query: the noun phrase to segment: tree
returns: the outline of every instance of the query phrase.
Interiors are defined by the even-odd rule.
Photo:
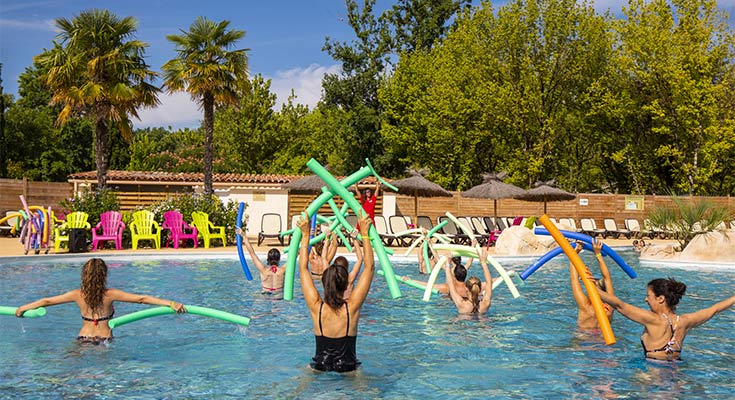
[[[686,200],[674,195],[672,196],[673,206],[669,207],[659,206],[654,208],[650,213],[648,217],[653,225],[666,228],[680,244],[682,251],[696,235],[715,231],[722,222],[731,220],[732,214],[727,207],[717,205],[706,199],[702,199],[690,198]]]
[[[57,117],[57,124],[63,125],[74,115],[90,115],[94,122],[95,146],[95,159],[97,170],[98,188],[105,188],[109,163],[108,157],[111,127],[115,125],[126,139],[132,135],[129,116],[137,117],[138,107],[158,105],[158,88],[151,83],[157,75],[144,61],[146,43],[134,39],[138,21],[131,17],[120,18],[106,10],[96,9],[82,12],[71,20],[60,18],[55,21],[60,33],[50,49],[37,56],[35,60],[47,71],[44,76],[46,83],[53,93],[52,102],[63,106]]]
[[[204,152],[204,190],[206,194],[213,194],[212,178],[214,150],[213,142],[214,134],[214,108],[223,105],[237,106],[240,95],[238,81],[248,80],[248,64],[247,49],[230,50],[236,42],[245,36],[245,32],[240,30],[228,30],[229,21],[214,22],[199,16],[187,31],[182,31],[182,35],[168,35],[167,39],[175,44],[178,56],[163,64],[164,86],[169,93],[187,91],[203,110],[205,135]]]

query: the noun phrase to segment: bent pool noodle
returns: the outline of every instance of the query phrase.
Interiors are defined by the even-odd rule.
[[[307,162],[307,166],[328,185],[333,193],[340,196],[349,206],[358,217],[361,212],[366,212],[351,193],[318,162],[312,158]],[[374,225],[370,224],[368,235],[373,245],[374,250],[377,255],[385,275],[388,287],[392,298],[399,298],[401,295],[394,273],[381,239]]]
[[[562,247],[556,247],[542,256],[532,264],[525,270],[519,275],[522,280],[525,280],[543,265],[563,252]],[[586,242],[582,242],[582,245],[585,250],[593,251],[592,245]]]
[[[404,254],[404,256],[409,256],[412,251],[420,244],[421,244],[424,239],[424,236],[422,235],[418,237],[417,237],[408,248]]]
[[[405,276],[396,275],[398,281],[407,285],[408,286],[416,288],[422,290],[426,290],[426,285],[419,282],[411,279]],[[375,272],[381,276],[385,273],[380,269]],[[433,294],[439,294],[438,289],[432,289],[431,290]]]
[[[613,259],[626,273],[631,278],[637,278],[637,273],[611,248],[603,243],[602,250],[603,255],[606,255]],[[558,227],[557,229],[564,237],[592,244],[593,238],[588,235],[574,232],[558,230]],[[547,229],[536,228],[534,231],[535,234],[540,234],[549,235],[548,227]]]
[[[296,263],[297,253],[301,238],[301,231],[297,227],[291,230],[292,237],[286,252],[293,256],[288,257],[286,263],[286,270],[284,280],[284,300],[293,300],[293,289],[295,277]],[[307,217],[316,213],[321,206],[334,196],[330,191],[322,194],[309,205],[306,210]],[[370,170],[366,167],[363,167],[338,183],[342,185],[349,187],[370,174]]]
[[[238,255],[242,269],[248,281],[253,279],[244,255],[244,252],[242,248],[242,238],[240,234],[236,235],[236,240]],[[245,206],[245,202],[240,202],[235,223],[236,228],[241,228],[242,219]]]
[[[348,207],[347,203],[344,203],[342,209],[338,208],[333,198],[330,198],[328,201],[329,206],[335,214],[335,217],[339,224],[350,234],[354,229],[347,221],[344,216],[347,213]],[[353,251],[352,247],[350,243],[342,233],[342,229],[338,229],[332,230],[333,228],[329,229],[336,232],[339,237],[342,241],[349,252]]]
[[[448,223],[447,219],[439,223],[427,232],[423,250],[424,261],[427,268],[430,268],[430,262],[428,254],[428,243],[431,238],[436,234],[438,239],[442,238],[436,233]],[[448,243],[448,241],[440,240],[446,244]]]
[[[39,307],[39,308],[27,310],[22,315],[23,318],[32,318],[41,317],[46,315],[46,309],[43,307]],[[0,315],[4,315],[15,316],[15,312],[17,307],[4,306],[0,306]]]
[[[133,322],[143,319],[162,315],[175,314],[175,310],[166,306],[161,306],[138,311],[111,319],[108,324],[111,329]],[[249,326],[250,318],[211,308],[187,305],[185,306],[187,313],[209,317],[245,326]]]
[[[432,271],[427,282],[422,299],[424,301],[429,302],[433,289],[433,285],[434,285],[439,273],[443,269],[443,265],[448,260],[446,256],[439,257],[439,259],[435,267]]]
[[[456,226],[460,228],[460,230],[464,232],[471,240],[471,242],[475,242],[476,238],[473,231],[467,227],[448,211],[444,214],[457,225]]]
[[[486,261],[495,269],[502,278],[506,285],[515,299],[521,296],[516,286],[513,282],[507,270],[505,270],[491,255],[487,255]],[[438,244],[434,247],[438,250],[448,250],[461,255],[475,258],[479,258],[480,256],[476,247],[448,244]]]
[[[600,296],[594,283],[587,277],[586,268],[581,259],[569,242],[549,218],[545,213],[539,219],[541,223],[545,226],[549,233],[561,247],[577,271],[586,288],[588,297],[592,305],[605,341],[607,345],[613,345],[616,341],[609,320],[604,310]]]

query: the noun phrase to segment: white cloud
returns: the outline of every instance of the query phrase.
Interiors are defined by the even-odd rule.
[[[41,20],[29,20],[25,21],[21,20],[5,19],[0,19],[0,27],[5,28],[12,29],[35,30],[54,32],[58,32],[53,19]]]
[[[190,95],[185,92],[177,92],[173,94],[163,94],[159,95],[160,105],[155,108],[143,109],[139,111],[140,121],[133,119],[134,128],[159,127],[166,127],[170,126],[176,129],[187,127],[192,128],[198,127],[203,116],[202,112],[196,103],[192,101]]]
[[[296,96],[294,102],[306,105],[312,110],[320,99],[322,94],[322,79],[325,74],[334,74],[340,72],[340,65],[324,66],[313,64],[304,69],[300,68],[296,68],[285,71],[277,71],[274,77],[266,77],[271,79],[271,91],[277,95],[276,109],[279,110],[283,104],[287,101],[292,89]]]

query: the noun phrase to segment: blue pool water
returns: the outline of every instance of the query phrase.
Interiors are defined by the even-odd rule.
[[[683,363],[660,364],[644,361],[639,341],[641,327],[617,315],[612,324],[618,343],[608,348],[600,337],[576,332],[576,309],[569,289],[567,265],[563,256],[540,268],[521,289],[522,297],[514,300],[504,286],[497,288],[489,314],[478,320],[458,317],[450,300],[435,297],[428,303],[421,301],[421,291],[402,285],[403,298],[392,300],[383,278],[377,275],[360,319],[358,354],[362,364],[357,374],[315,373],[307,367],[315,347],[310,323],[297,281],[294,301],[288,302],[260,294],[258,281],[246,282],[237,259],[128,259],[109,257],[109,286],[137,293],[148,293],[252,317],[251,326],[243,327],[196,315],[169,315],[143,320],[115,329],[115,340],[108,346],[79,345],[73,340],[81,322],[75,305],[54,306],[43,318],[21,319],[0,315],[0,398],[76,398],[115,399],[232,398],[419,399],[443,397],[464,398],[731,398],[735,392],[735,312],[728,310],[690,333],[684,345]],[[702,308],[731,295],[735,270],[698,268],[691,270],[641,266],[632,252],[620,252],[640,276],[633,281],[610,262],[618,296],[644,308],[645,284],[652,278],[671,276],[688,284],[688,291],[679,307],[680,314]],[[0,287],[0,305],[17,305],[78,286],[81,262],[51,262],[29,257],[21,261],[2,262],[3,278]],[[397,274],[418,276],[415,262],[394,262]],[[120,303],[115,306],[118,317],[147,306]],[[521,271],[533,261],[501,261],[506,268]],[[582,259],[596,265],[588,251]]]

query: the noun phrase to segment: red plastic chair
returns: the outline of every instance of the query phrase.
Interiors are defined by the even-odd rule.
[[[100,214],[100,222],[92,230],[92,251],[97,251],[98,243],[110,240],[114,240],[115,244],[117,250],[121,250],[122,238],[122,234],[125,228],[125,224],[122,220],[122,214],[116,211],[108,211]]]
[[[183,216],[180,212],[173,210],[164,213],[164,221],[162,225],[162,229],[169,229],[169,234],[166,243],[167,248],[172,241],[173,243],[173,247],[178,249],[180,241],[191,239],[194,245],[194,249],[198,247],[198,238],[197,240],[198,233],[197,228],[188,224],[184,220]]]

